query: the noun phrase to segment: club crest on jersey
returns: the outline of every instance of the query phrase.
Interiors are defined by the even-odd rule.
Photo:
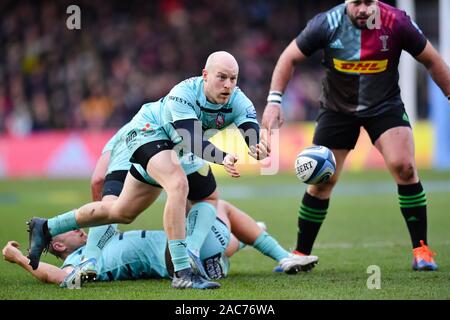
[[[219,128],[219,129],[223,127],[225,123],[225,117],[223,113],[219,112],[216,117],[215,123],[217,128]]]
[[[389,37],[388,35],[383,35],[378,38],[380,39],[382,43],[382,47],[381,52],[384,52],[389,51],[389,50],[388,46],[387,41]]]

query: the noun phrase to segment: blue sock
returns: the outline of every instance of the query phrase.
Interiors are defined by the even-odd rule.
[[[267,232],[263,231],[254,242],[253,247],[262,253],[278,261],[289,256],[289,252],[282,248],[274,238],[270,236]]]
[[[207,202],[199,202],[192,206],[191,210],[189,211],[186,223],[187,229],[187,234],[186,241],[189,249],[198,255],[203,244],[212,227],[216,218],[217,212],[216,207],[211,204]]]
[[[186,240],[182,239],[178,239],[180,240],[170,240],[168,241],[169,249],[174,267],[174,271],[176,272],[185,269],[190,268],[190,265],[188,256],[186,248]]]
[[[105,246],[115,234],[117,229],[117,224],[113,224],[111,225],[106,225],[95,227],[90,228],[89,231],[86,245],[83,251],[83,256],[82,260],[94,258],[98,262],[100,258],[102,250]]]
[[[48,219],[47,224],[49,232],[51,236],[55,236],[66,232],[79,229],[79,227],[76,221],[75,215],[75,211],[73,210],[66,213],[57,216],[53,218]]]

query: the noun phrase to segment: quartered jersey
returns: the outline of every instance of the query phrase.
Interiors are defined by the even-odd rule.
[[[381,23],[380,28],[366,29],[360,29],[355,27],[346,13],[346,4],[341,4],[326,12],[320,13],[308,22],[307,26],[296,39],[296,43],[304,55],[308,56],[321,49],[323,50],[323,64],[326,69],[326,76],[323,82],[322,94],[320,100],[323,107],[336,111],[363,117],[369,117],[382,113],[387,109],[404,105],[400,96],[398,66],[401,53],[404,49],[413,56],[417,56],[424,50],[427,40],[416,24],[407,16],[405,12],[381,2],[377,2]]]

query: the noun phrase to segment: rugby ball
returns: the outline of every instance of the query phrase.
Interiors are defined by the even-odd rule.
[[[295,167],[296,175],[299,180],[307,184],[319,184],[328,181],[334,173],[336,169],[336,162],[335,157],[331,150],[324,146],[312,146],[305,149],[297,155],[295,162]]]

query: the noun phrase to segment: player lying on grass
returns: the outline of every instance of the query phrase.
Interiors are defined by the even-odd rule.
[[[226,201],[219,200],[217,217],[200,251],[200,256],[210,279],[219,279],[228,275],[230,265],[229,258],[247,244],[251,245],[262,253],[277,261],[280,267],[285,273],[292,274],[312,269],[318,261],[318,257],[314,256],[303,257],[291,254],[280,246],[277,241],[261,228],[255,220],[245,213]],[[97,263],[98,272],[97,281],[159,278],[172,278],[173,270],[167,248],[167,238],[164,231],[133,230],[124,232],[117,232],[105,246]],[[37,269],[33,270],[29,264],[29,260],[19,249],[19,243],[15,241],[9,241],[2,251],[5,260],[19,265],[43,282],[67,285],[66,277],[73,272],[74,268],[79,268],[83,251],[86,247],[87,235],[83,230],[75,230],[53,237],[49,251],[56,256],[64,260],[61,268],[40,261]],[[187,219],[187,234],[191,232],[190,228],[194,223],[195,215],[191,212]]]
[[[187,79],[173,87],[170,93],[156,102],[144,104],[132,120],[125,142],[131,156],[129,160],[138,165],[141,171],[133,165],[127,174],[122,191],[117,199],[108,202],[94,201],[49,219],[34,218],[29,221],[29,257],[31,266],[36,269],[42,253],[47,247],[53,237],[71,230],[114,223],[130,223],[142,212],[151,206],[160,194],[163,188],[166,193],[165,208],[163,214],[164,229],[168,237],[169,247],[175,270],[172,287],[179,289],[189,287],[200,289],[213,289],[219,287],[218,283],[209,282],[195,274],[190,264],[190,258],[199,261],[198,252],[188,249],[186,241],[185,214],[186,198],[193,204],[191,210],[196,210],[202,223],[198,227],[200,244],[207,235],[215,219],[218,196],[215,178],[207,163],[202,163],[203,159],[207,161],[223,165],[226,172],[233,177],[240,177],[235,165],[238,160],[237,156],[222,151],[208,141],[208,136],[233,124],[240,130],[247,144],[251,156],[261,161],[270,153],[264,144],[259,142],[259,126],[253,104],[237,86],[239,66],[235,58],[227,52],[219,51],[209,55],[201,76]],[[192,152],[192,164],[189,171],[183,170],[177,158]],[[151,182],[145,176],[151,176]]]

